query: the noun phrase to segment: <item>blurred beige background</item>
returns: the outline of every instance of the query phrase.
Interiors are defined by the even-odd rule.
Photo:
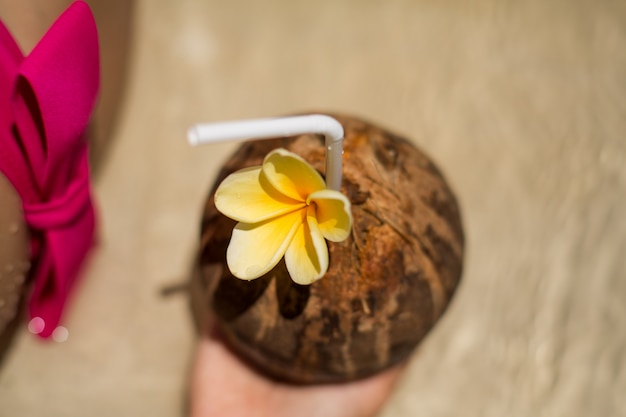
[[[68,342],[42,344],[23,329],[0,371],[0,414],[8,416],[181,416],[194,337],[184,292],[163,296],[162,289],[184,282],[194,253],[202,203],[220,165],[236,145],[226,144],[190,149],[184,135],[190,123],[276,115],[311,110],[332,110],[363,116],[410,137],[435,159],[456,191],[462,208],[467,238],[466,264],[463,282],[446,316],[421,346],[382,416],[626,416],[626,20],[625,1],[413,1],[273,1],[140,0],[136,2],[127,89],[109,152],[96,178],[95,188],[101,211],[101,242],[86,271],[85,278],[67,314]]]

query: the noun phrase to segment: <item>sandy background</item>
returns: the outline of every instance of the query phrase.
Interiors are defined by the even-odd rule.
[[[626,3],[622,1],[330,1],[262,1],[138,0],[133,15],[131,54],[127,87],[107,158],[99,169],[94,188],[101,211],[101,240],[67,315],[68,342],[42,344],[23,329],[0,371],[0,416],[181,416],[194,337],[185,292],[162,296],[162,289],[184,283],[195,248],[202,202],[222,161],[236,146],[229,144],[190,149],[184,136],[190,123],[276,115],[313,109],[338,111],[366,117],[413,139],[437,161],[459,196],[467,237],[465,278],[448,313],[420,348],[382,416],[626,416],[626,50]]]

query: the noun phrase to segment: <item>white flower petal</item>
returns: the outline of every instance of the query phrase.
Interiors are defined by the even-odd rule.
[[[232,274],[241,279],[249,280],[257,278],[268,272],[280,261],[292,240],[300,224],[304,222],[306,210],[298,210],[264,222],[254,224],[238,223],[234,229],[227,251],[227,264]]]
[[[262,168],[262,173],[272,186],[281,193],[292,199],[304,202],[310,193],[324,189],[325,185],[324,181],[320,174],[309,164],[299,156],[281,148],[279,148],[269,153],[264,160]]]
[[[225,178],[216,191],[214,199],[217,209],[228,217],[240,222],[249,223],[256,223],[279,216],[298,209],[304,207],[303,203],[292,200],[276,192],[274,188],[261,178],[261,167],[258,166],[237,171]]]
[[[316,208],[316,216],[320,231],[326,239],[335,242],[339,242],[344,240],[349,236],[352,224],[351,204],[347,197],[338,191],[325,189],[313,193],[309,196],[309,200]]]
[[[288,271],[293,281],[302,285],[308,285],[321,278],[327,273],[329,262],[328,249],[325,241],[318,227],[313,206],[309,206],[307,213],[307,221],[302,223],[295,234],[285,254],[285,263]]]

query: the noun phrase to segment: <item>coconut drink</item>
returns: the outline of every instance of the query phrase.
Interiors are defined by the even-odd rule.
[[[202,217],[200,246],[192,282],[192,306],[200,332],[208,332],[213,321],[234,351],[270,377],[297,383],[343,382],[366,377],[405,361],[445,311],[460,281],[463,256],[463,233],[457,200],[439,170],[427,156],[406,139],[358,118],[334,115],[342,130],[343,150],[339,152],[340,161],[330,161],[333,142],[327,129],[307,133],[289,128],[276,137],[263,133],[263,139],[244,142],[224,164],[207,198]]]

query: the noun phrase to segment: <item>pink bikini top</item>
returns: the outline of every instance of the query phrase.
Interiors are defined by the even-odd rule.
[[[40,336],[48,338],[58,325],[68,296],[84,260],[94,241],[95,217],[90,195],[88,156],[86,131],[99,88],[99,53],[96,26],[89,7],[82,1],[76,1],[61,15],[28,56],[24,57],[10,33],[0,20],[0,170],[14,186],[22,199],[25,220],[31,231],[31,270],[33,285],[28,307],[30,318],[40,318]]]

